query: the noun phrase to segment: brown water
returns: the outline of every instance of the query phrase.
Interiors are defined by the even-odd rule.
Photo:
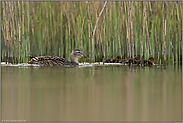
[[[153,67],[145,67],[143,70],[141,67],[115,66],[110,66],[106,67],[66,68],[58,67],[21,67],[1,67],[2,87],[2,121],[77,121],[177,121],[181,122],[181,103],[182,69],[174,66],[169,66],[165,69]]]

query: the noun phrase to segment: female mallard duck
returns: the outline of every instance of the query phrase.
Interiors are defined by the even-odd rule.
[[[73,65],[77,65],[79,64],[78,60],[79,58],[90,59],[84,55],[79,49],[74,49],[70,55],[70,60],[71,62],[68,61],[64,58],[56,56],[39,56],[31,59],[28,63],[29,64],[37,64],[43,66],[60,66],[71,65],[69,66]]]
[[[107,59],[104,60],[104,63],[118,63],[122,60],[121,57],[122,56],[116,56],[115,58],[111,58]]]
[[[144,60],[144,66],[148,66],[146,65],[151,66],[155,63],[153,62],[156,62],[154,58],[152,57],[151,56],[148,60]],[[141,61],[140,59],[137,63],[137,65],[143,66],[142,65]]]

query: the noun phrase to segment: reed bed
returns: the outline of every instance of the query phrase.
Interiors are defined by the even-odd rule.
[[[142,59],[147,59],[152,56],[160,63],[180,63],[182,60],[182,1],[153,1],[155,2],[146,1],[142,2],[136,1],[89,1],[78,2],[64,1],[47,2],[41,1],[37,2],[19,1],[1,1],[1,21],[1,60],[6,62],[17,63],[27,62],[32,57],[43,55],[54,55],[64,57],[68,59],[72,50],[76,48],[81,49],[85,55],[91,58],[90,62],[103,61],[103,59],[114,57],[118,55],[122,57],[123,59],[140,55]]]

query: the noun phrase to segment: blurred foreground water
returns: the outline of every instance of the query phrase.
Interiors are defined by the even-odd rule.
[[[166,69],[154,67],[145,67],[113,66],[74,67],[73,68],[55,67],[24,67],[2,66],[1,68],[2,98],[1,96],[2,104],[2,121],[14,120],[31,121],[86,121],[181,121],[181,103],[182,69],[181,67],[169,65]]]

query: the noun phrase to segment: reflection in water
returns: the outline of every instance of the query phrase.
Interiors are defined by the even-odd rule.
[[[122,66],[118,67],[114,66],[110,66],[106,67],[98,67],[76,68],[49,67],[35,68],[27,67],[29,68],[5,67],[1,67],[2,85],[2,120],[15,120],[38,121],[181,121],[181,89],[182,69],[169,66],[165,69],[158,69],[155,67],[148,67],[142,68],[138,67],[130,68],[127,66]]]

